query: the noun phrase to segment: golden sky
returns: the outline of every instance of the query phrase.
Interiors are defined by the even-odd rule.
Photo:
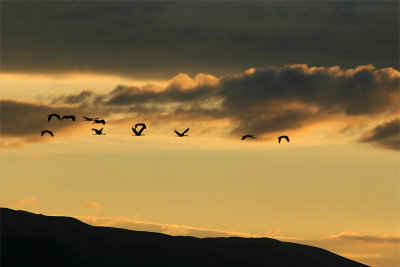
[[[372,266],[385,267],[399,265],[399,215],[400,139],[398,45],[397,2],[360,2],[324,3],[266,3],[150,3],[66,2],[56,6],[49,2],[27,3],[2,3],[2,62],[0,103],[1,189],[0,205],[50,215],[73,216],[91,224],[167,233],[172,235],[270,237],[281,240],[317,246]],[[93,136],[93,124],[83,121],[82,116],[105,118],[104,136]],[[54,112],[64,115],[76,115],[77,121],[47,121],[47,115]],[[132,136],[131,126],[142,121],[148,125],[143,137]],[[189,127],[188,137],[177,138],[173,129],[181,131]],[[258,139],[241,141],[241,135],[254,134]],[[55,136],[39,136],[43,129],[53,130]],[[287,134],[291,141],[278,143],[276,138]],[[24,10],[31,15],[21,17],[19,10]],[[363,24],[374,13],[372,24]],[[177,22],[168,20],[173,15]],[[210,19],[204,20],[204,11]]]

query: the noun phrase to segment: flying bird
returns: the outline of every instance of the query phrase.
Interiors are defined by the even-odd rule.
[[[137,136],[141,136],[144,129],[146,129],[146,125],[143,123],[139,123],[137,124],[133,127],[131,128],[135,135]],[[139,128],[141,129],[137,131],[137,127],[140,126],[142,126],[142,128]]]
[[[53,113],[49,115],[48,116],[48,121],[50,121],[52,117],[56,117],[59,121],[61,119],[59,114]]]
[[[54,136],[54,135],[52,131],[48,130],[44,130],[42,131],[41,132],[41,136],[42,136],[46,133],[50,134],[53,138]]]
[[[180,137],[187,136],[189,136],[184,134],[187,133],[189,130],[189,128],[186,129],[186,130],[181,133],[176,130],[173,131]]]
[[[289,137],[287,136],[281,136],[279,137],[278,138],[278,142],[280,143],[282,138],[286,139],[288,143],[289,141],[290,143]]]
[[[91,118],[83,116],[84,120],[87,121],[92,121],[96,119],[98,119],[98,117],[96,118]]]
[[[75,116],[73,115],[66,115],[62,117],[61,121],[64,119],[72,119],[70,120],[75,121]]]
[[[96,118],[96,119],[93,120],[93,124],[96,124],[94,123],[99,124],[100,124],[100,123],[104,125],[106,124],[105,120],[103,119],[100,120]]]
[[[102,133],[103,128],[99,129],[92,128],[93,131],[95,131],[95,134],[92,135],[106,135]]]
[[[245,140],[246,138],[250,138],[257,139],[253,136],[255,135],[245,135],[243,136],[242,136],[241,140]]]

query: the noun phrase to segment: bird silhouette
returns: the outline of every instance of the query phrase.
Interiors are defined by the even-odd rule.
[[[92,135],[106,135],[102,133],[103,128],[99,129],[92,128],[93,131],[95,131],[95,134]]]
[[[186,130],[181,133],[176,130],[173,131],[180,137],[187,136],[189,136],[184,134],[187,133],[189,130],[189,128],[186,129]]]
[[[290,143],[289,137],[287,136],[281,136],[279,137],[278,138],[278,142],[280,143],[282,138],[286,139],[288,143],[289,141]]]
[[[52,117],[56,117],[59,121],[61,119],[59,114],[55,113],[51,113],[53,114],[48,115],[48,121],[50,121]]]
[[[42,136],[46,133],[50,134],[53,138],[54,136],[54,135],[52,131],[48,130],[44,130],[42,131],[41,132],[41,136]]]
[[[96,119],[98,119],[98,117],[96,118],[91,118],[83,116],[84,120],[87,121],[92,121]]]
[[[62,117],[61,121],[65,119],[72,119],[70,120],[75,121],[75,116],[73,115],[66,115]]]
[[[93,124],[100,124],[100,123],[104,125],[106,124],[105,120],[103,119],[100,120],[96,118],[96,119],[93,120]]]
[[[241,140],[245,140],[246,138],[250,138],[257,139],[253,136],[255,135],[245,135],[243,136],[242,136]]]
[[[135,126],[131,128],[135,135],[137,136],[141,136],[144,129],[146,129],[146,125],[143,123],[139,123],[135,125]],[[139,130],[138,131],[136,130],[138,126],[142,126],[143,127]]]

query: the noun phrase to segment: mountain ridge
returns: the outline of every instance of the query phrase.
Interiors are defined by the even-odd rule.
[[[273,266],[280,267],[293,266],[318,267],[358,267],[367,266],[320,248],[268,238],[253,238],[231,237],[201,238],[186,236],[172,236],[160,233],[137,231],[110,227],[92,226],[72,217],[56,216],[49,216],[4,208],[0,208],[1,228],[1,266],[137,266]]]

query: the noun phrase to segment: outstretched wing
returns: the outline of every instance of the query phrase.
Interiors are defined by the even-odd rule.
[[[138,123],[136,124],[135,125],[135,130],[138,126],[142,126],[145,130],[146,129],[146,125],[143,123]]]
[[[281,137],[278,137],[278,143],[282,142],[281,141]]]
[[[96,132],[97,132],[97,129],[93,128],[91,129]]]
[[[189,131],[189,128],[188,128],[182,133],[183,135]]]
[[[143,127],[139,130],[138,134],[141,135],[141,134],[144,130],[145,129],[147,128],[145,126]]]
[[[41,136],[42,136],[46,133],[48,133],[52,136],[54,136],[52,132],[48,130],[45,130],[41,132]]]
[[[77,120],[76,119],[74,115],[70,116],[70,117],[72,120],[73,121]]]
[[[137,136],[141,135],[136,131],[136,129],[132,127],[131,130],[132,128],[133,133]]]
[[[179,136],[183,135],[182,134],[176,130],[173,131]]]
[[[103,128],[102,127],[99,131],[98,129],[99,133],[102,133]]]
[[[241,140],[245,140],[247,136],[245,135],[246,136],[242,136]]]
[[[48,121],[50,121],[53,116],[57,118],[59,121],[60,119],[60,115],[55,113],[48,115]]]
[[[290,142],[290,141],[288,136],[283,137],[288,141],[286,142]]]

